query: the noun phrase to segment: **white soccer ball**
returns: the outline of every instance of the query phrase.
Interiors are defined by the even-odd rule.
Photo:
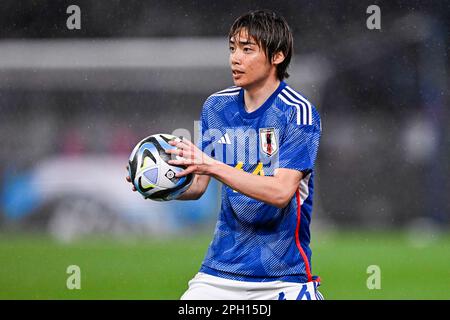
[[[190,174],[184,177],[178,178],[174,175],[183,170],[185,167],[170,165],[167,161],[171,159],[171,155],[166,153],[164,149],[176,149],[176,147],[169,144],[170,140],[180,141],[180,138],[167,134],[156,134],[145,138],[138,143],[133,150],[129,158],[129,175],[133,184],[138,192],[145,198],[160,201],[166,201],[174,199],[189,188],[192,183],[194,175]]]

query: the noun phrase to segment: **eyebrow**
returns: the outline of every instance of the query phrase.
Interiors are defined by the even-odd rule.
[[[256,45],[256,43],[254,42],[252,42],[248,40],[244,41],[239,41],[239,44],[242,45]],[[229,42],[231,44],[235,44],[235,41],[232,39],[230,39]]]

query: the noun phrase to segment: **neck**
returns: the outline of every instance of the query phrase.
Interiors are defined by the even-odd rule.
[[[278,87],[281,81],[276,78],[274,79],[268,79],[262,83],[256,84],[248,88],[244,88],[244,95],[245,107],[247,112],[252,112],[257,110],[271,95]]]

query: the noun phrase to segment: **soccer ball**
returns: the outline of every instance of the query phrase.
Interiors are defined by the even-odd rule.
[[[167,161],[171,159],[171,155],[166,153],[164,149],[175,149],[176,147],[169,144],[170,140],[180,141],[180,138],[167,134],[156,134],[145,138],[137,144],[130,155],[128,168],[131,181],[139,193],[146,199],[161,201],[173,200],[187,190],[192,183],[193,179],[193,173],[180,178],[175,177],[175,174],[183,170],[185,167],[170,165]]]

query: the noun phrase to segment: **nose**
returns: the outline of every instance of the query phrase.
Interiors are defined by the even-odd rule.
[[[240,65],[241,63],[241,53],[240,55],[239,50],[235,50],[235,51],[230,53],[230,59],[231,65]]]

